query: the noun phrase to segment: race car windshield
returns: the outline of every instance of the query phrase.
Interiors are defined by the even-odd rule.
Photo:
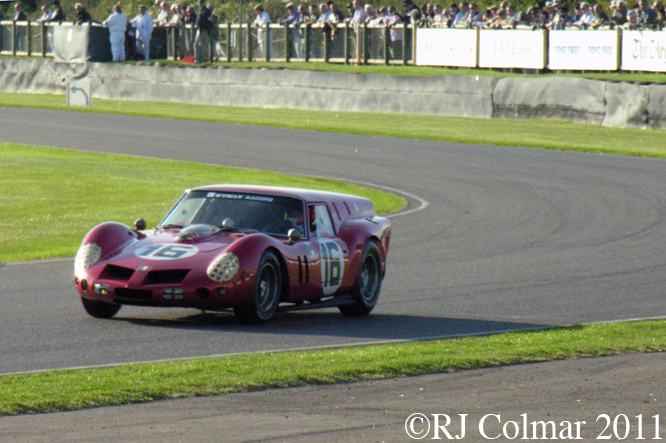
[[[289,197],[259,194],[204,191],[192,191],[185,195],[161,223],[159,227],[176,226],[187,226],[193,224],[208,224],[222,229],[255,231],[273,235],[287,236],[290,229],[296,229],[303,238],[305,236],[304,223],[304,204],[301,200]]]

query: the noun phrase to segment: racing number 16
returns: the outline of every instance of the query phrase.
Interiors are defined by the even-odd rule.
[[[331,287],[337,288],[340,284],[341,274],[341,270],[340,247],[334,242],[322,242],[321,247],[323,270],[324,274],[322,280],[324,288]]]

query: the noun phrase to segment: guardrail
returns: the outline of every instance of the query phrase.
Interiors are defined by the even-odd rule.
[[[343,24],[333,27],[273,25],[257,28],[247,24],[229,23],[217,26],[209,59],[229,62],[238,61],[314,62],[354,64],[408,64],[436,66],[509,69],[596,71],[631,71],[666,72],[666,32],[659,30],[577,30],[515,29],[507,30],[444,28],[415,28],[410,25],[353,27]],[[0,55],[53,57],[53,26],[72,26],[5,21],[0,23]],[[196,30],[190,25],[173,28],[158,28],[151,42],[159,51],[160,57],[175,60],[193,61]]]

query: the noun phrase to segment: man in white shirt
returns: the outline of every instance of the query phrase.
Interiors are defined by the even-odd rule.
[[[588,3],[583,1],[580,5],[580,9],[581,15],[578,21],[575,22],[571,25],[581,28],[587,28],[594,20],[594,16]]]
[[[41,17],[37,19],[34,20],[35,23],[47,23],[51,21],[53,14],[49,9],[50,8],[46,5],[42,5],[41,9],[43,13]]]
[[[256,14],[256,18],[253,22],[252,26],[257,28],[257,39],[263,59],[266,58],[267,50],[268,50],[269,59],[272,56],[272,47],[270,35],[270,29],[267,30],[267,25],[272,24],[268,13],[264,11],[263,5],[258,4],[253,8]]]
[[[113,12],[102,24],[102,26],[108,28],[110,33],[110,39],[113,62],[123,62],[126,60],[125,45],[125,34],[127,27],[127,19],[122,13],[120,4],[113,6]]]
[[[153,21],[151,16],[146,13],[146,5],[139,5],[139,14],[129,22],[136,27],[136,44],[138,53],[144,56],[144,60],[149,60],[150,48],[150,41],[153,29]]]

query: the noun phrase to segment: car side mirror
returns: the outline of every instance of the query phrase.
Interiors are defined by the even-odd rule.
[[[144,219],[140,218],[136,220],[134,224],[135,226],[135,230],[139,231],[147,229],[146,228],[146,223]]]
[[[296,229],[294,228],[290,229],[289,228],[288,234],[287,234],[290,240],[293,241],[297,241],[301,239],[302,237],[301,233]]]

